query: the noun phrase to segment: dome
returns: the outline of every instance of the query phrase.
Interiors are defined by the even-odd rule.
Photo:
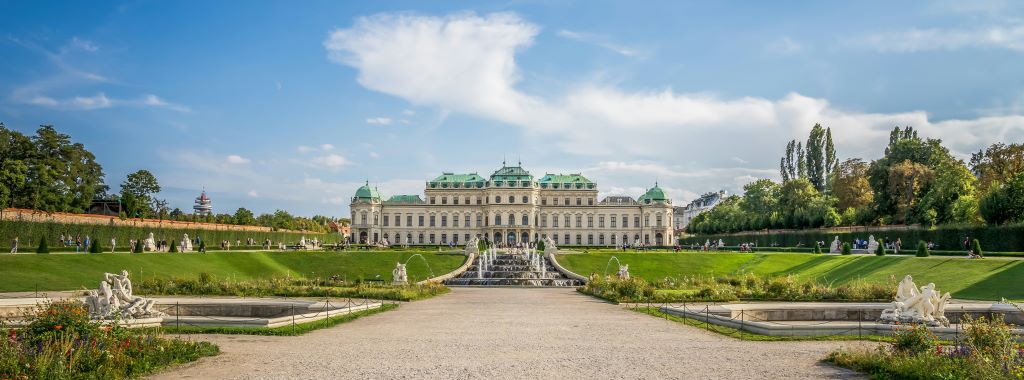
[[[653,202],[664,202],[668,200],[668,199],[663,189],[659,187],[656,182],[654,187],[650,188],[645,194],[641,196],[638,200],[641,204],[647,204]]]
[[[368,181],[364,185],[358,188],[355,194],[355,199],[380,199],[381,197],[378,191],[374,188],[369,187]]]

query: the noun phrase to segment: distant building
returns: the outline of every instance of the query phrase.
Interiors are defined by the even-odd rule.
[[[720,190],[721,191],[705,193],[698,198],[692,201],[687,205],[683,207],[673,207],[673,214],[674,224],[676,227],[676,232],[680,232],[686,229],[686,227],[693,218],[699,214],[712,208],[720,202],[726,197],[726,191]]]
[[[530,243],[549,238],[560,246],[613,246],[638,243],[657,246],[672,245],[675,241],[672,235],[671,201],[657,183],[638,198],[627,196],[609,196],[599,201],[597,184],[580,174],[547,174],[538,179],[519,165],[504,165],[487,178],[475,173],[458,174],[446,172],[426,183],[425,195],[395,195],[387,199],[367,183],[356,191],[351,203],[352,241],[362,243],[385,241],[392,244],[427,245],[463,244],[473,238],[502,243]]]
[[[122,210],[122,206],[120,201],[116,199],[94,199],[91,203],[87,212],[87,213],[92,214],[111,216],[118,216]]]
[[[205,216],[212,215],[212,201],[206,194],[204,189],[198,198],[196,198],[193,208],[195,216]]]

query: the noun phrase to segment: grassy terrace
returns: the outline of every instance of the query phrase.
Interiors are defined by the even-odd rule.
[[[600,250],[582,254],[559,255],[558,259],[566,268],[582,275],[603,274],[611,257],[615,256],[624,264],[628,264],[632,276],[654,281],[668,277],[679,278],[686,276],[718,276],[748,272],[760,275],[792,275],[839,284],[858,279],[886,283],[910,273],[918,284],[934,282],[940,290],[950,292],[954,297],[963,299],[998,300],[1004,297],[1011,300],[1024,300],[1024,287],[1019,286],[1024,276],[1024,260],[1001,258],[989,258],[978,260],[944,257],[923,258],[900,256],[851,255],[847,256],[777,253],[742,254],[738,253],[698,253],[694,252],[674,253],[638,253]],[[618,270],[613,260],[606,273],[613,275]]]
[[[220,252],[216,253],[70,254],[52,254],[0,255],[0,292],[41,290],[46,291],[95,288],[105,272],[128,270],[136,283],[151,278],[172,278],[195,279],[203,272],[215,277],[242,281],[285,277],[313,279],[336,275],[348,281],[363,279],[379,279],[390,283],[395,262],[404,262],[417,253],[425,258],[426,262],[417,257],[410,260],[407,267],[409,281],[418,281],[428,278],[431,270],[435,276],[450,272],[462,264],[465,259],[464,255],[422,250],[390,250],[384,251],[340,252]]]

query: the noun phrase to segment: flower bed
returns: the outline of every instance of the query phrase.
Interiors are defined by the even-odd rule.
[[[159,329],[130,329],[113,326],[104,326],[90,319],[83,304],[76,301],[57,301],[40,308],[30,320],[27,326],[21,329],[8,328],[0,346],[0,378],[7,379],[93,379],[130,378],[142,376],[171,365],[193,361],[205,356],[216,355],[219,351],[218,346],[205,342],[196,342],[165,338]]]

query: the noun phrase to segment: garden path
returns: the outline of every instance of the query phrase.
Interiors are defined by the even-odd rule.
[[[206,335],[196,337],[219,344],[223,354],[155,375],[153,379],[276,378],[591,378],[727,378],[731,379],[796,378],[861,378],[856,373],[819,362],[830,351],[843,346],[867,344],[862,342],[754,342],[737,340],[635,312],[566,289],[494,288],[454,288],[450,294],[424,301],[403,304],[399,309],[297,337],[273,337],[230,335]]]

